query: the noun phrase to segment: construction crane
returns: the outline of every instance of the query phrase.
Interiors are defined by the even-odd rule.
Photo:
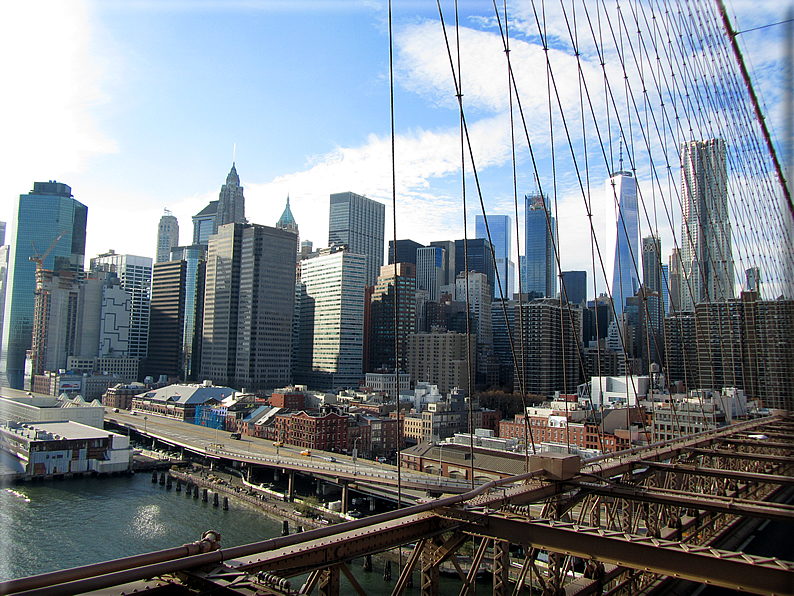
[[[35,256],[30,256],[29,260],[36,263],[36,267],[37,271],[43,269],[43,261],[50,253],[54,248],[59,241],[68,231],[64,229],[52,243],[43,255],[39,255],[34,242],[31,240]]]

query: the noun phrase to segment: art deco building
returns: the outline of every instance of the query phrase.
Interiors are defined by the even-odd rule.
[[[168,210],[166,209],[158,225],[156,263],[167,262],[171,260],[171,249],[179,244],[179,230],[177,218]]]

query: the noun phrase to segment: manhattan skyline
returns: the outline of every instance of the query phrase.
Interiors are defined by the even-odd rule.
[[[86,252],[87,258],[113,249],[118,253],[155,257],[156,224],[165,209],[171,210],[181,223],[180,245],[189,244],[190,218],[216,198],[232,161],[238,166],[249,222],[271,226],[278,220],[287,194],[302,237],[322,247],[328,227],[327,196],[350,190],[386,204],[386,241],[391,237],[391,180],[388,127],[388,38],[384,2],[206,3],[84,2],[63,9],[55,2],[42,12],[14,6],[15,29],[3,43],[20,43],[24,36],[59,40],[57,52],[44,42],[16,64],[1,67],[23,89],[32,75],[64,91],[34,102],[14,98],[23,128],[11,123],[4,159],[9,173],[1,182],[0,220],[11,221],[13,203],[37,181],[54,179],[72,186],[75,198],[90,207]],[[463,237],[457,111],[435,3],[394,2],[395,85],[398,235],[422,242]],[[465,100],[486,210],[515,217],[509,159],[503,53],[491,6],[461,2]],[[780,26],[741,35],[774,128],[780,131]],[[590,256],[577,249],[578,239],[587,233],[582,196],[571,175],[556,190],[557,216],[567,233],[560,236],[561,269],[592,271]],[[540,52],[528,1],[511,2],[513,54],[522,59],[516,76],[526,105],[543,115],[542,102],[530,93],[532,77],[543,77],[543,68],[530,60]],[[737,4],[734,26],[742,30],[783,20],[783,8],[772,2]],[[615,231],[593,187],[593,222],[601,243]],[[519,197],[536,187],[525,150],[518,162]],[[667,252],[679,235],[680,218],[659,224],[658,233]],[[568,51],[563,22],[550,23],[561,62]],[[474,237],[474,216],[481,212],[468,176],[469,236]],[[544,156],[538,165],[543,193],[552,189],[550,160]],[[589,178],[601,186],[611,168],[593,161]],[[652,186],[641,163],[637,163],[637,185],[646,189]],[[523,204],[519,209],[517,238],[523,238]],[[452,6],[444,7],[447,23],[453,23]],[[650,232],[644,217],[640,223],[642,237]],[[603,280],[593,280],[597,293],[605,290]],[[591,47],[582,59],[595,64]],[[540,153],[545,154],[549,141],[540,139]],[[561,90],[575,96],[574,87]],[[539,121],[534,132],[543,135]],[[752,44],[762,36],[766,44]]]

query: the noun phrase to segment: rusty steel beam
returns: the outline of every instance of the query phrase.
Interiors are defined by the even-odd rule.
[[[681,491],[654,489],[624,485],[617,485],[611,486],[582,483],[576,485],[592,493],[611,497],[658,504],[676,507],[684,507],[733,515],[755,517],[790,523],[794,522],[794,506],[776,503],[755,501],[712,495],[703,495]]]
[[[766,557],[759,557],[707,547],[703,547],[561,522],[546,520],[531,520],[516,516],[507,516],[491,512],[464,511],[457,509],[444,511],[444,515],[461,523],[466,522],[465,531],[478,536],[501,539],[530,548],[537,548],[672,577],[765,595],[790,594],[794,592],[794,563]]]
[[[455,524],[431,514],[421,514],[407,518],[375,525],[361,530],[342,532],[315,540],[290,546],[270,552],[225,562],[237,571],[249,573],[267,572],[276,573],[282,577],[288,578],[342,563],[351,559],[387,550],[432,536],[451,531],[455,528]]]
[[[745,472],[713,468],[701,467],[683,464],[670,464],[647,461],[637,462],[637,466],[646,466],[650,468],[659,469],[672,472],[678,472],[703,476],[732,479],[739,481],[746,482],[772,483],[784,486],[790,486],[794,485],[794,477],[790,476]]]
[[[764,440],[748,439],[729,437],[720,437],[717,441],[724,443],[748,446],[755,448],[766,448],[785,449],[794,452],[794,442],[777,442]]]

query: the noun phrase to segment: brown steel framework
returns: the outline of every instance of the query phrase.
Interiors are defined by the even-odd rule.
[[[777,416],[584,462],[578,472],[556,476],[537,471],[483,485],[466,494],[428,500],[416,506],[305,533],[224,550],[213,539],[194,546],[0,584],[0,594],[76,594],[102,589],[102,594],[181,589],[184,593],[243,594],[283,594],[294,578],[308,574],[301,593],[338,594],[341,582],[348,582],[359,595],[365,593],[346,565],[352,559],[401,547],[399,572],[392,593],[399,596],[418,574],[422,596],[439,594],[439,574],[443,567],[461,578],[461,594],[474,594],[476,573],[483,569],[492,573],[494,595],[538,594],[667,594],[671,583],[686,580],[760,594],[794,594],[794,562],[745,554],[736,549],[765,520],[783,523],[794,522],[794,507],[788,504],[794,495],[794,420]]]

